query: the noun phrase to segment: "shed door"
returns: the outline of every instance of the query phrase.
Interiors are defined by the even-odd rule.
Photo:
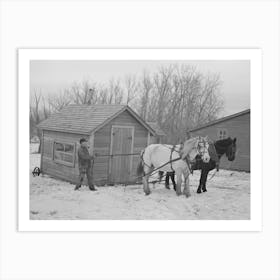
[[[111,155],[117,155],[112,157],[111,156],[110,181],[113,183],[125,183],[130,181],[131,168],[131,164],[132,156],[124,155],[125,154],[129,154],[132,152],[133,138],[133,134],[134,130],[133,127],[112,127],[111,138]]]

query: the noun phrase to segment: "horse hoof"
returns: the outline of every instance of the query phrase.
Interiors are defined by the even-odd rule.
[[[146,197],[147,196],[150,195],[151,192],[145,192]]]
[[[207,189],[203,189],[203,192],[207,192]]]
[[[179,194],[178,192],[176,193],[178,197],[179,196],[183,194],[180,192]]]
[[[166,190],[167,189],[170,189],[169,185],[165,185]]]
[[[192,195],[188,193],[184,195],[186,196],[186,198],[190,197]]]
[[[197,193],[201,193],[201,189],[199,189],[198,188]]]

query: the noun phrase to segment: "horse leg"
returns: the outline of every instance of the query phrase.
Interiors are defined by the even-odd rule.
[[[206,185],[208,175],[209,171],[210,170],[205,170],[205,174],[203,178],[202,186],[202,190],[203,192],[207,192]]]
[[[189,179],[189,174],[188,170],[184,170],[184,182],[185,184],[183,193],[185,194],[187,198],[191,196],[190,192]]]
[[[176,193],[178,196],[182,194],[181,190],[182,178],[182,172],[181,170],[177,170],[175,171],[176,173],[177,180]]]
[[[198,185],[197,193],[201,193],[203,189],[204,192],[207,191],[205,187],[206,182],[208,173],[210,171],[203,169],[201,169],[201,173],[199,187]]]
[[[148,179],[149,181],[149,175],[145,175],[142,180],[143,182],[143,186],[145,194],[148,195],[151,193],[149,186]],[[145,167],[144,170],[144,174],[148,174],[150,172],[150,168]]]
[[[169,184],[169,178],[170,176],[168,172],[166,173],[165,184],[165,188],[170,189]]]
[[[175,172],[172,172],[171,179],[173,184],[173,188],[175,192],[176,191],[176,187],[175,176]]]
[[[202,183],[203,173],[203,169],[201,169],[200,178],[199,185],[197,191],[197,193],[201,193],[202,192],[201,188],[202,190]]]
[[[158,183],[161,183],[163,175],[164,175],[164,172],[163,171],[159,171],[158,174],[159,174],[159,178]]]

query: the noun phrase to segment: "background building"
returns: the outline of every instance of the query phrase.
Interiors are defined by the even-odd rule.
[[[235,161],[229,162],[225,156],[222,157],[221,163],[220,167],[226,169],[245,171],[250,171],[250,109],[231,115],[223,118],[221,118],[216,120],[195,128],[189,131],[191,137],[201,135],[199,136],[204,136],[208,135],[212,140],[216,140],[225,138],[230,137],[232,138],[237,137],[237,151]]]

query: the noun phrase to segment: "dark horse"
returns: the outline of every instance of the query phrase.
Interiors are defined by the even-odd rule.
[[[233,139],[229,138],[218,140],[213,143],[215,148],[211,151],[209,146],[209,153],[211,157],[210,162],[206,163],[202,161],[199,155],[197,155],[195,161],[191,163],[191,170],[201,170],[200,182],[196,193],[207,192],[206,185],[207,177],[209,172],[217,167],[217,171],[219,167],[219,162],[222,156],[225,154],[229,161],[233,161],[235,159],[236,147],[236,138]],[[174,172],[167,172],[165,183],[165,187],[169,189],[169,176],[173,182],[174,190],[176,190],[176,185],[174,177],[175,176]],[[160,174],[161,178],[163,174]]]

